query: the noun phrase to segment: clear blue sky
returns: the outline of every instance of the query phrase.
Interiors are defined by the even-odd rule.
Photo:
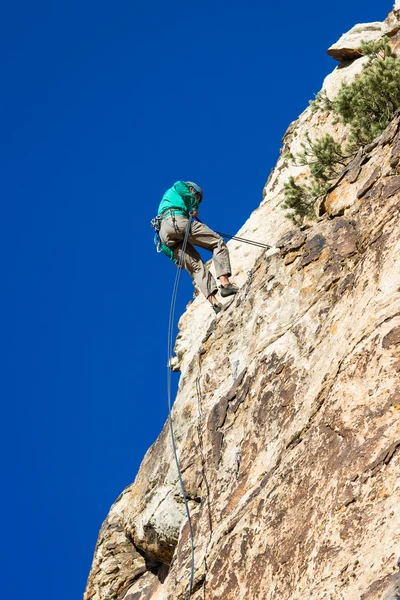
[[[268,3],[264,0],[226,1],[115,2],[62,0],[29,2],[13,1],[3,5],[0,22],[1,76],[1,152],[2,337],[4,342],[2,444],[3,469],[2,508],[2,597],[29,596],[30,600],[73,600],[83,593],[97,534],[112,502],[134,478],[143,455],[160,431],[167,416],[166,368],[168,312],[175,267],[154,250],[149,220],[155,214],[162,192],[180,178],[197,181],[206,191],[201,216],[211,227],[235,233],[261,199],[262,188],[277,159],[281,139],[289,123],[299,115],[335,64],[324,51],[355,23],[382,20],[391,9],[393,1],[349,0]],[[180,315],[193,293],[189,277],[184,273],[177,311]]]

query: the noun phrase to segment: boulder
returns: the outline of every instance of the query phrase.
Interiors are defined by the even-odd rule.
[[[348,32],[342,35],[340,39],[327,50],[327,54],[339,61],[345,61],[357,59],[362,55],[360,50],[362,41],[375,41],[380,39],[387,33],[385,24],[381,22],[374,22],[372,23],[360,24],[356,25]]]

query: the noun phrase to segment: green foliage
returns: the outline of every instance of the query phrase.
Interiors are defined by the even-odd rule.
[[[375,59],[383,58],[389,57],[396,58],[395,54],[392,50],[389,44],[389,38],[385,35],[381,40],[361,43],[361,51],[364,56],[369,56],[370,58],[369,64]]]
[[[334,107],[333,101],[329,99],[325,90],[323,90],[317,94],[314,100],[310,100],[309,103],[311,107],[313,112],[315,112],[318,110],[329,112],[333,111]]]
[[[307,133],[306,142],[301,144],[303,150],[297,156],[298,164],[302,166],[306,165],[310,166],[311,174],[317,183],[323,186],[337,176],[346,164],[348,157],[344,155],[340,143],[339,145],[329,133],[314,141],[311,140]]]
[[[349,134],[346,152],[354,152],[361,146],[366,145],[383,132],[390,122],[395,112],[400,106],[400,61],[395,55],[389,45],[387,37],[377,42],[362,42],[361,47],[361,53],[369,58],[359,75],[350,83],[343,83],[336,97],[331,102],[327,97],[326,93],[319,93],[311,104],[313,111],[320,110],[332,112],[336,115],[337,120],[349,126]]]
[[[310,175],[304,184],[300,185],[295,183],[292,176],[284,186],[285,200],[281,207],[292,210],[287,215],[299,227],[307,219],[315,218],[314,206],[317,200],[326,193],[331,181],[336,178],[348,161],[349,157],[343,154],[341,147],[329,133],[313,142],[307,134],[306,141],[301,144],[303,150],[295,156],[291,156],[292,161],[299,166],[310,166]]]
[[[287,215],[292,220],[296,226],[301,226],[305,218],[314,220],[315,216],[314,206],[315,202],[315,197],[312,188],[306,185],[300,185],[296,184],[293,177],[290,177],[287,183],[284,184],[285,196],[285,200],[282,204],[282,207],[293,211]]]
[[[336,97],[332,101],[327,97],[326,92],[320,92],[310,104],[313,112],[320,110],[332,113],[336,120],[348,126],[349,134],[344,148],[329,135],[313,141],[307,136],[306,143],[302,144],[303,149],[296,157],[290,156],[294,163],[303,166],[307,164],[310,168],[310,174],[306,183],[298,186],[291,177],[285,187],[285,200],[282,206],[293,210],[288,216],[298,225],[302,224],[305,218],[313,218],[314,214],[314,207],[319,197],[325,194],[331,182],[336,178],[352,156],[360,147],[369,143],[386,129],[400,105],[400,61],[391,50],[387,37],[377,42],[362,42],[361,53],[368,58],[360,74],[350,83],[343,83]]]

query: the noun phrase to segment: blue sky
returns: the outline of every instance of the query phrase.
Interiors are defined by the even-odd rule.
[[[145,452],[158,435],[167,416],[166,369],[168,315],[175,267],[155,252],[149,221],[155,214],[162,192],[180,178],[198,182],[206,193],[200,217],[213,228],[235,233],[260,202],[264,184],[278,157],[281,139],[289,123],[297,118],[336,63],[324,51],[355,23],[383,20],[392,7],[391,1],[349,0],[268,3],[263,0],[182,2],[93,2],[69,0],[25,2],[14,1],[1,9],[0,34],[2,94],[0,98],[3,286],[2,302],[5,388],[2,435],[3,477],[2,510],[3,598],[28,593],[30,600],[69,600],[82,596],[99,528],[116,496],[133,480]],[[183,274],[177,310],[178,317],[192,296],[190,278]]]

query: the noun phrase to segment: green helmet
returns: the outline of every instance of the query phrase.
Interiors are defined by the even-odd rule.
[[[203,199],[203,191],[200,186],[199,186],[195,183],[190,181],[186,181],[187,185],[194,188],[196,192],[200,195],[200,203]]]

